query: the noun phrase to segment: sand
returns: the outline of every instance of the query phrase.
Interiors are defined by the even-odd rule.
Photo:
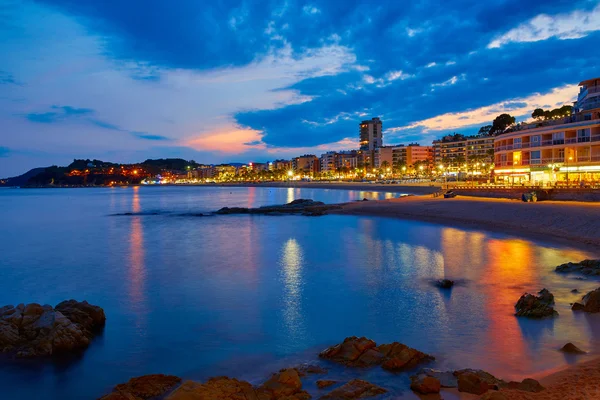
[[[441,197],[419,196],[412,196],[385,200],[348,203],[330,213],[353,215],[381,216],[420,220],[437,223],[495,231],[549,241],[565,243],[597,252],[600,259],[600,203],[547,201],[534,203],[526,203],[515,200],[459,196],[452,199],[445,199]]]

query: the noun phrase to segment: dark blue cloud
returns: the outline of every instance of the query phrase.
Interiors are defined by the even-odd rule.
[[[32,122],[43,123],[52,123],[62,121],[69,118],[84,116],[93,114],[94,110],[85,108],[77,108],[69,106],[57,106],[55,105],[50,108],[56,111],[53,111],[41,113],[29,113],[25,115],[25,118]]]
[[[0,84],[7,84],[5,85],[12,84],[17,85],[19,84],[15,79],[13,75],[9,73],[4,71],[0,71]]]
[[[129,133],[138,138],[147,140],[156,141],[170,141],[171,139],[165,136],[160,135],[150,134],[143,132],[137,132],[131,131]]]

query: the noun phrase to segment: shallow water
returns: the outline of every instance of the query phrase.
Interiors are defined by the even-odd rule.
[[[30,190],[0,189],[0,305],[26,302],[55,304],[67,298],[85,299],[106,309],[107,327],[80,358],[62,363],[38,362],[0,363],[0,399],[94,399],[130,377],[150,373],[169,373],[197,380],[225,373],[258,382],[279,368],[303,362],[317,362],[317,351],[350,335],[365,335],[379,342],[400,341],[436,356],[435,368],[483,368],[504,378],[520,378],[574,362],[555,350],[569,340],[593,353],[576,360],[584,360],[600,352],[600,316],[571,313],[568,305],[582,296],[569,293],[574,287],[584,293],[597,287],[599,282],[578,280],[552,271],[557,264],[593,256],[580,250],[498,234],[395,219],[331,215],[318,218],[295,216],[181,216],[215,210],[224,206],[255,206],[283,203],[302,197],[333,203],[368,198],[396,198],[397,194],[313,189],[171,187],[145,187],[139,188]],[[524,291],[536,291],[546,286],[555,294],[560,317],[546,322],[515,319],[513,305]],[[330,374],[334,378],[363,377],[391,386],[393,395],[409,395],[407,373],[393,378],[378,369],[353,371],[334,368]],[[461,280],[449,293],[433,287],[432,280],[444,277]],[[110,216],[125,212],[140,213],[152,212],[160,215]]]

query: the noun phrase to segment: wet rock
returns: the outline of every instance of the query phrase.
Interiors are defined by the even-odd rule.
[[[574,303],[572,307],[572,311],[582,311],[592,313],[596,313],[600,312],[600,288],[592,291],[586,294],[582,299],[582,303]]]
[[[579,290],[577,289],[573,289],[572,288],[571,293],[579,293]]]
[[[441,387],[448,388],[456,388],[458,385],[457,381],[457,377],[455,376],[453,371],[443,371],[427,368],[423,368],[418,374],[424,374],[428,376],[433,377],[440,381]]]
[[[400,343],[394,342],[394,343],[381,345],[378,349],[384,356],[384,361],[382,365],[382,368],[395,371],[412,368],[422,363],[434,360],[434,357]]]
[[[426,374],[419,374],[415,376],[411,376],[411,382],[410,389],[418,393],[423,394],[439,393],[441,389],[441,384],[439,380],[433,377]]]
[[[307,376],[305,375],[312,374],[327,374],[327,370],[317,365],[307,364],[304,364],[297,366],[294,368],[298,373],[300,377]]]
[[[306,392],[302,390],[302,384],[297,369],[292,368],[282,370],[278,373],[273,374],[269,380],[268,380],[257,389],[257,393],[260,399],[292,399],[290,398],[299,399],[310,398],[310,395]]]
[[[49,305],[41,305],[33,303],[27,305],[21,304],[16,307],[6,306],[0,308],[0,352],[5,352],[18,357],[27,357],[50,356],[55,354],[75,351],[87,347],[93,337],[104,325],[106,319],[103,310],[99,307],[90,305],[86,302],[78,302],[72,300],[58,304],[56,310]]]
[[[328,348],[319,354],[319,357],[327,359],[347,366],[360,367],[368,367],[377,365],[381,365],[383,369],[394,370],[398,370],[411,368],[423,362],[429,361],[435,358],[398,342],[377,346],[375,342],[364,337],[348,337],[340,344]]]
[[[455,282],[452,280],[446,279],[436,280],[436,286],[443,289],[449,289],[453,287]]]
[[[537,393],[542,391],[546,389],[536,380],[529,378],[527,378],[520,382],[513,381],[506,383],[502,383],[500,386],[503,388],[528,392]]]
[[[113,392],[101,398],[101,400],[118,400],[122,399],[139,400],[144,400],[154,398],[163,395],[178,385],[181,381],[180,377],[160,374],[156,374],[154,375],[147,375],[130,379],[127,383],[117,385],[113,390]]]
[[[317,387],[320,389],[326,388],[333,385],[337,383],[337,381],[333,380],[317,380],[316,383]]]
[[[565,344],[560,350],[561,352],[573,354],[585,354],[587,353],[576,346],[572,343],[568,342],[570,343]]]
[[[327,348],[319,354],[319,357],[333,361],[347,366],[360,367],[365,367],[380,364],[383,360],[383,356],[376,348],[376,343],[368,338],[362,337],[348,337],[340,344]]]
[[[321,216],[326,215],[326,212],[323,210],[314,210],[310,211],[305,211],[300,215],[307,216]]]
[[[489,383],[479,375],[475,373],[471,372],[465,372],[457,375],[458,387],[458,391],[479,395],[485,394],[488,390],[495,388],[495,386]]]
[[[577,273],[585,275],[600,275],[600,260],[583,260],[582,262],[576,263],[569,262],[558,266],[555,269],[556,272],[567,273]]]
[[[225,215],[230,214],[247,214],[251,213],[249,208],[235,207],[224,207],[215,212],[215,214]]]
[[[217,399],[244,400],[259,400],[258,396],[250,383],[226,377],[217,377],[209,379],[205,384],[192,381],[186,381],[169,395],[166,398],[166,400]],[[270,400],[270,397],[263,398]]]
[[[343,400],[360,399],[374,397],[388,392],[387,390],[363,380],[355,379],[335,389],[321,398],[324,399],[338,399]]]
[[[300,214],[312,216],[317,216],[324,215],[328,209],[340,208],[340,205],[326,205],[322,202],[306,199],[298,199],[289,203],[281,205],[264,206],[257,208],[229,207],[223,207],[214,213],[219,215],[238,214],[256,214],[273,215],[296,214]]]
[[[554,302],[554,296],[547,289],[542,289],[539,293],[539,297],[532,294],[526,293],[519,299],[515,306],[516,312],[515,316],[519,316],[533,318],[542,318],[559,316],[552,306]]]

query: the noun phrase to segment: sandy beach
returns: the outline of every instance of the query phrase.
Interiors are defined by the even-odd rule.
[[[380,216],[420,220],[430,222],[497,231],[520,236],[555,241],[600,251],[600,203],[547,201],[534,203],[526,203],[516,200],[459,196],[452,199],[424,196],[410,196],[386,200],[350,203],[343,205],[340,210],[332,210],[331,213],[350,215]]]

